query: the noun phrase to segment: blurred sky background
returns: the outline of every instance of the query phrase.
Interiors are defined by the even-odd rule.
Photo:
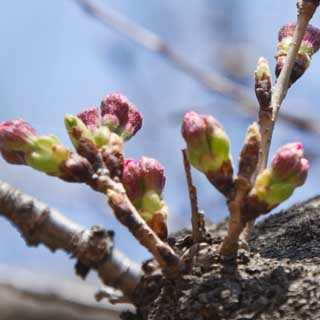
[[[16,118],[23,118],[30,122],[40,134],[53,133],[70,146],[63,122],[64,113],[75,114],[87,106],[98,105],[106,94],[119,90],[138,106],[144,117],[143,129],[125,147],[126,155],[137,159],[144,155],[159,159],[165,166],[167,179],[165,198],[170,208],[169,229],[173,231],[190,225],[189,203],[180,150],[184,145],[180,132],[180,124],[184,113],[190,109],[213,115],[222,122],[231,139],[233,159],[236,159],[248,125],[253,119],[240,112],[234,101],[209,91],[189,76],[182,73],[155,53],[148,51],[125,37],[88,16],[73,0],[29,0],[0,0],[0,121]],[[274,55],[277,43],[277,31],[285,22],[296,21],[296,1],[288,0],[275,1],[229,0],[220,1],[208,0],[164,0],[160,1],[96,0],[97,4],[110,7],[158,34],[189,60],[208,71],[215,70],[252,89],[253,85],[252,74],[259,56],[264,55],[274,68]],[[102,195],[94,192],[84,185],[68,184],[25,167],[8,165],[0,158],[0,178],[60,210],[68,217],[85,226],[101,225],[116,232],[115,240],[117,247],[138,262],[150,256],[113,217]],[[45,247],[27,248],[15,229],[5,220],[0,218],[0,263],[8,265],[20,265],[35,272],[48,273],[64,278],[74,276],[72,266],[67,256],[63,253],[52,254]],[[285,143],[298,140],[303,142],[311,163],[311,169],[307,183],[296,191],[293,197],[281,207],[284,208],[297,201],[306,199],[319,193],[319,135],[307,134],[282,123],[277,123],[271,152]],[[282,107],[293,114],[318,119],[320,93],[319,88],[320,56],[315,55],[309,70],[291,89]],[[198,189],[200,207],[205,210],[207,219],[221,221],[227,214],[222,196],[217,193],[202,175],[194,171],[193,176]],[[320,26],[319,14],[312,20],[315,26]]]

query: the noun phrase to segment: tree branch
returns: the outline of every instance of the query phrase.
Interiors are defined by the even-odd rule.
[[[126,36],[143,47],[157,53],[176,67],[189,76],[206,87],[211,91],[230,98],[237,102],[241,106],[243,111],[253,116],[256,114],[257,110],[256,104],[252,97],[248,94],[248,88],[233,81],[217,73],[211,72],[207,72],[194,64],[178,53],[161,38],[156,34],[137,24],[131,21],[110,8],[100,8],[92,0],[75,0],[88,14],[107,26]],[[280,114],[279,118],[285,122],[302,130],[318,133],[320,132],[320,128],[317,122],[310,119],[305,119],[289,114]]]
[[[102,175],[106,188],[105,188],[109,204],[118,220],[130,231],[139,242],[151,252],[159,264],[165,276],[169,278],[174,278],[181,274],[183,270],[183,264],[181,260],[171,247],[160,239],[156,234],[147,224],[137,211],[127,196],[122,183],[114,181],[107,175]]]
[[[272,91],[271,102],[270,108],[272,113],[271,117],[267,118],[259,124],[261,125],[260,130],[262,139],[261,146],[260,156],[255,177],[266,168],[268,160],[272,137],[276,121],[279,116],[280,107],[288,91],[290,78],[298,52],[300,48],[303,38],[308,26],[309,22],[311,19],[319,4],[319,1],[314,1],[298,0],[298,13],[295,31],[293,37],[292,44],[289,49],[285,62],[274,87]],[[248,241],[255,222],[254,220],[247,223],[244,235],[245,239]]]
[[[126,296],[131,297],[139,281],[142,274],[140,267],[131,261],[119,251],[113,248],[112,235],[99,227],[94,227],[90,229],[86,229],[69,220],[56,210],[47,207],[47,205],[5,183],[0,181],[0,214],[12,222],[19,231],[29,246],[36,246],[39,244],[43,244],[53,251],[57,249],[61,249],[77,258],[82,265],[89,269],[92,268],[96,270],[104,284],[120,289]]]
[[[200,242],[204,240],[205,234],[205,225],[203,213],[199,212],[197,198],[197,191],[192,181],[191,171],[190,164],[187,157],[186,149],[183,149],[182,152],[185,171],[187,182],[189,194],[191,208],[192,218],[191,220],[192,224],[192,238],[194,242],[195,243]]]
[[[127,195],[123,185],[118,177],[111,178],[109,169],[105,167],[101,154],[95,154],[95,166],[96,172],[92,177],[88,177],[88,181],[85,182],[95,190],[108,196],[108,202],[119,222],[123,224],[143,246],[147,248],[152,254],[159,264],[165,276],[169,278],[174,278],[180,275],[184,267],[180,258],[168,244],[161,240],[142,217],[131,202]]]

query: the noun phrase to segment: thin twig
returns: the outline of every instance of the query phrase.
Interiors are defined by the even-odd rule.
[[[272,118],[264,122],[263,126],[260,128],[262,139],[260,158],[258,163],[256,175],[263,171],[267,165],[273,132],[276,121],[279,115],[280,108],[283,101],[286,96],[289,86],[290,78],[298,52],[300,48],[305,32],[312,17],[316,9],[319,4],[312,4],[311,1],[305,4],[306,0],[299,0],[298,5],[298,16],[295,31],[293,37],[292,44],[289,49],[284,65],[277,80],[272,92],[271,102]],[[247,241],[248,241],[255,222],[254,220],[247,223],[246,230],[244,235]]]
[[[39,244],[43,244],[53,251],[57,249],[63,250],[75,257],[85,266],[95,269],[104,284],[120,289],[124,294],[130,298],[140,280],[142,273],[140,267],[126,257],[116,249],[111,247],[109,242],[108,235],[103,229],[95,227],[90,229],[86,229],[69,220],[56,210],[48,207],[47,205],[30,196],[25,194],[4,182],[0,181],[0,215],[2,215],[15,225],[29,246],[36,246]]]
[[[233,99],[242,107],[242,110],[252,116],[256,115],[257,109],[256,103],[248,93],[248,88],[233,81],[215,72],[208,72],[195,65],[171,47],[160,37],[156,34],[137,24],[115,11],[108,7],[102,8],[96,5],[94,1],[88,0],[75,0],[87,13],[105,25],[125,35],[132,40],[147,49],[157,53],[171,63],[180,70],[203,85],[211,91]],[[279,118],[285,122],[302,130],[316,133],[320,133],[320,128],[317,122],[310,119],[305,119],[289,114],[281,114]]]
[[[88,183],[93,189],[107,195],[109,204],[119,222],[123,224],[143,246],[149,250],[158,262],[165,276],[169,278],[174,278],[181,274],[183,267],[183,263],[179,257],[167,243],[163,242],[149,226],[141,216],[131,202],[127,195],[123,185],[117,178],[113,179],[109,176],[109,172],[107,169],[101,168],[95,176]]]
[[[184,165],[188,188],[191,207],[192,219],[191,217],[192,227],[192,238],[194,242],[195,243],[203,241],[203,240],[205,236],[205,225],[203,213],[199,212],[198,205],[197,196],[197,192],[192,180],[191,169],[190,164],[188,160],[187,154],[185,149],[183,149],[182,152]]]
[[[240,154],[238,175],[235,179],[235,188],[233,194],[227,201],[229,212],[228,230],[220,249],[220,253],[224,256],[236,256],[239,245],[239,238],[245,227],[242,217],[242,209],[245,198],[251,188],[250,178],[255,171],[257,166],[261,141],[259,129],[256,123],[253,123],[248,129],[243,147]],[[242,242],[242,246],[246,246],[246,242]]]
[[[165,276],[169,278],[174,278],[180,275],[183,269],[182,263],[179,257],[168,244],[162,241],[143,219],[136,210],[125,194],[124,189],[119,190],[119,187],[122,187],[122,184],[114,185],[111,183],[107,189],[108,202],[116,217],[134,236],[140,243],[150,251],[158,262]]]
[[[301,5],[303,6],[303,0],[300,0],[300,6],[298,14],[296,28],[293,37],[292,44],[289,49],[288,54],[283,67],[274,87],[272,91],[271,103],[272,115],[272,120],[269,124],[269,128],[267,128],[266,133],[266,143],[263,147],[261,160],[259,162],[259,168],[261,172],[267,165],[268,158],[273,131],[276,121],[279,115],[280,108],[283,101],[286,96],[289,86],[290,77],[294,66],[295,61],[303,39],[303,37],[310,21],[316,9],[316,6],[313,12],[302,10]]]

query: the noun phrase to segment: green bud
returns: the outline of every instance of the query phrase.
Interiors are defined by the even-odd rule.
[[[232,187],[233,179],[233,168],[230,153],[230,145],[229,140],[221,124],[211,116],[200,115],[195,112],[187,112],[184,118],[182,126],[182,134],[187,144],[187,152],[188,158],[192,166],[204,173],[212,184],[222,193],[227,194]]]
[[[143,211],[147,211],[148,212],[153,213],[161,209],[161,199],[158,193],[152,190],[148,190],[143,196],[142,199],[142,203],[141,207]]]
[[[62,175],[61,166],[63,163],[71,157],[71,151],[60,143],[60,142],[54,135],[48,135],[44,136],[37,137],[35,141],[35,145],[32,151],[25,156],[26,164],[37,170],[44,172],[50,175],[58,176]]]
[[[254,187],[255,193],[259,200],[267,203],[268,207],[272,208],[277,205],[289,198],[294,191],[295,187],[289,183],[275,179],[275,178],[271,169],[266,169],[260,173],[257,178]]]
[[[141,216],[161,239],[165,239],[167,236],[167,227],[166,223],[167,219],[167,208],[162,198],[162,194],[165,183],[164,168],[157,160],[151,158],[143,157],[138,161],[135,161],[131,159],[126,159],[122,177],[122,182],[126,190],[127,195]]]
[[[65,125],[72,143],[77,150],[78,150],[80,144],[80,140],[88,140],[94,143],[94,139],[92,134],[88,127],[85,125],[81,119],[75,116],[71,115],[66,115],[65,118]]]
[[[110,140],[110,134],[111,134],[110,130],[106,127],[99,127],[93,132],[93,136],[95,144],[100,148],[108,144]]]
[[[294,191],[296,187],[303,185],[306,179],[309,167],[308,162],[303,156],[303,147],[301,143],[290,143],[278,149],[272,161],[271,167],[262,171],[258,176],[256,180],[253,188],[250,192],[245,202],[244,210],[243,211],[244,219],[251,219],[268,212],[290,197]]]

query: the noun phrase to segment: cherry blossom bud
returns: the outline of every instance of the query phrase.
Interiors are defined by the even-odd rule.
[[[53,135],[49,135],[39,136],[33,128],[28,123],[23,120],[11,120],[0,124],[0,151],[4,159],[10,163],[27,165],[37,170],[45,173],[49,175],[55,176],[67,181],[89,183],[91,178],[94,173],[92,168],[87,159],[74,154],[66,147]]]
[[[93,134],[90,130],[82,120],[76,116],[70,115],[66,115],[65,118],[65,125],[69,135],[71,141],[75,148],[79,151],[79,148],[81,148],[81,142],[86,141],[94,142]],[[82,113],[82,118],[84,118],[84,116]]]
[[[97,107],[90,107],[77,114],[77,117],[82,120],[82,121],[89,129],[93,130],[97,128],[99,124],[99,111]]]
[[[137,131],[141,128],[142,124],[142,117],[134,105],[123,95],[119,93],[114,93],[105,97],[101,103],[101,108],[102,124],[107,126],[110,130],[120,135],[124,140],[128,140],[135,135]]]
[[[21,119],[16,119],[18,120],[13,120],[4,122],[0,124],[0,152],[9,163],[20,164],[24,164],[25,162],[24,158],[25,152],[32,150],[35,144],[35,140],[37,137],[36,131],[31,127],[29,123]]]
[[[232,186],[233,174],[233,170],[231,158],[229,151],[230,145],[229,140],[221,124],[211,116],[200,115],[195,112],[189,112],[185,114],[182,126],[182,134],[187,144],[187,153],[189,161],[195,168],[204,173],[212,184],[222,193],[227,194]]]
[[[139,161],[135,161],[131,159],[126,159],[122,179],[128,195],[130,199],[137,207],[142,206],[143,197],[148,193],[147,197],[151,199],[154,197],[151,195],[150,191],[152,191],[158,195],[158,198],[161,198],[165,182],[164,169],[162,165],[156,160],[151,158],[143,157]]]
[[[163,200],[162,194],[165,183],[164,168],[157,160],[151,158],[143,157],[138,161],[135,161],[131,159],[126,159],[122,177],[122,181],[129,198],[137,210],[153,230],[157,233],[160,238],[165,238],[167,234],[166,220],[167,218],[167,208]]]
[[[303,185],[306,179],[309,167],[308,162],[303,156],[303,147],[301,143],[290,143],[278,149],[272,161],[271,168],[266,169],[259,174],[255,182],[254,186],[249,195],[244,210],[244,215],[251,218],[255,218],[261,214],[266,213],[290,197],[296,187]]]
[[[295,186],[299,186],[303,185],[306,179],[308,171],[309,165],[307,159],[303,158],[304,152],[302,143],[295,142],[297,143],[290,143],[278,149],[272,161],[272,172],[276,180],[288,181],[288,182]]]
[[[41,136],[36,139],[36,144],[32,151],[25,154],[26,164],[39,171],[45,172],[50,175],[57,176],[59,177],[63,175],[63,170],[62,172],[61,167],[65,161],[67,161],[71,156],[71,150],[62,145],[60,141],[56,137],[51,135]]]
[[[303,37],[302,43],[297,55],[290,79],[290,84],[294,83],[297,79],[301,77],[310,64],[312,55],[318,51],[320,47],[320,30],[310,25],[308,25],[307,29]],[[292,44],[296,24],[292,23],[288,23],[281,28],[279,32],[279,39],[278,50],[275,56],[277,61],[275,74],[278,78],[286,59],[289,49]]]
[[[270,71],[269,67],[268,62],[265,58],[261,57],[258,61],[256,70],[255,71],[255,90],[256,96],[260,106],[260,109],[266,110],[267,109],[268,111],[271,101],[271,95],[272,83]]]
[[[250,180],[256,169],[258,162],[261,143],[261,137],[258,125],[255,122],[249,126],[247,132],[243,147],[242,148],[239,159],[239,170],[238,175],[250,181]]]

